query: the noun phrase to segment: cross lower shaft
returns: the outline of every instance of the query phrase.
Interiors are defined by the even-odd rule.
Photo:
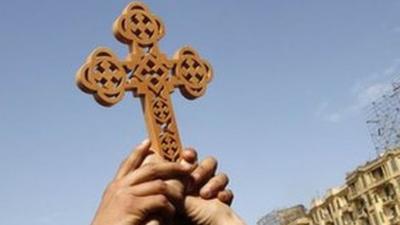
[[[175,118],[174,111],[170,109],[172,109],[172,104],[170,96],[163,98],[159,96],[150,95],[142,98],[142,107],[145,117],[147,128],[150,138],[152,141],[152,149],[159,153],[162,158],[171,161],[177,161],[181,156],[182,150],[182,146]]]

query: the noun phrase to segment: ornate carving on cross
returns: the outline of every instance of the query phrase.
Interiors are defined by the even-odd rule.
[[[125,60],[120,60],[109,48],[96,48],[89,56],[86,62],[79,70],[76,77],[77,83],[81,90],[94,96],[97,102],[104,106],[111,106],[121,101],[126,91],[132,91],[135,97],[140,97],[148,131],[152,144],[152,148],[164,159],[171,161],[176,161],[180,159],[182,147],[175,118],[170,95],[177,87],[187,99],[194,99],[203,95],[209,82],[212,78],[212,68],[205,60],[201,59],[196,51],[190,47],[185,47],[177,51],[173,59],[169,59],[159,49],[158,42],[165,34],[164,26],[160,19],[151,13],[144,4],[137,2],[131,2],[115,22],[113,28],[114,35],[121,42],[129,46],[129,52]]]

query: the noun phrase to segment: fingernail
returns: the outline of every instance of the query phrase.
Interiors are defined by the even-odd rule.
[[[210,189],[206,189],[204,195],[205,193],[205,197],[207,198],[211,198],[212,196],[212,191]]]
[[[193,165],[184,160],[182,160],[181,163],[182,167],[186,170],[188,170],[192,169]]]
[[[141,144],[142,145],[146,145],[151,141],[147,138],[143,140]]]

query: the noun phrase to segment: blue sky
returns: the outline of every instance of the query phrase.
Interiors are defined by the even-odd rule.
[[[181,46],[190,44],[214,65],[215,77],[204,97],[192,102],[187,101],[177,91],[173,96],[176,113],[184,145],[197,147],[201,156],[214,155],[219,159],[221,170],[230,174],[232,188],[236,194],[234,208],[250,225],[271,209],[299,203],[308,204],[313,197],[323,194],[327,188],[342,184],[346,173],[374,155],[374,149],[365,125],[363,107],[388,87],[387,83],[400,69],[400,1],[389,0],[385,1],[360,0],[356,1],[234,1],[223,0],[180,1],[176,0],[162,1],[145,1],[164,21],[167,33],[160,46],[170,56]],[[92,49],[98,46],[109,46],[122,58],[126,53],[126,47],[114,39],[111,30],[112,23],[129,1],[100,1],[90,0],[52,1],[48,0],[30,1],[0,1],[0,63],[2,82],[0,90],[0,224],[19,225],[28,221],[33,225],[60,224],[89,224],[104,188],[113,175],[119,163],[146,135],[139,102],[128,94],[120,104],[110,108],[103,108],[77,89],[74,83],[75,73]]]

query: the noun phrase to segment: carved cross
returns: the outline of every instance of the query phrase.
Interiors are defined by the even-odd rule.
[[[171,161],[180,160],[182,148],[171,100],[170,95],[177,87],[187,99],[194,99],[203,95],[209,82],[212,78],[212,68],[206,61],[200,58],[196,51],[189,47],[185,47],[177,51],[173,59],[169,59],[159,49],[158,42],[165,34],[164,26],[161,20],[150,12],[144,4],[137,2],[131,2],[124,10],[114,23],[113,30],[115,37],[121,42],[129,46],[129,52],[125,60],[120,60],[109,48],[96,48],[89,56],[86,62],[79,70],[76,77],[77,83],[81,90],[94,96],[97,102],[104,106],[111,106],[122,100],[126,91],[132,91],[135,97],[140,97],[148,131],[152,144],[152,148],[164,159]]]

